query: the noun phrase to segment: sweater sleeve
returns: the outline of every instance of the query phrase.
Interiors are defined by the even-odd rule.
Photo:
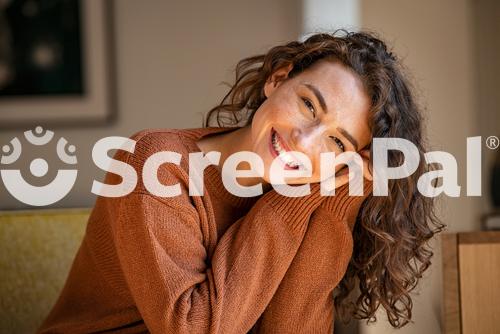
[[[303,197],[291,197],[283,196],[272,190],[264,194],[244,216],[230,226],[218,242],[210,262],[203,241],[200,220],[190,203],[180,203],[181,199],[163,198],[146,193],[134,192],[122,198],[117,219],[113,227],[114,240],[121,268],[134,301],[149,330],[154,333],[246,333],[255,323],[271,299],[302,242],[310,216],[324,198],[319,195],[319,187],[312,187],[311,194]]]
[[[271,301],[250,333],[332,333],[334,322],[334,306],[333,291],[344,275],[351,257],[353,249],[353,243],[351,229],[354,224],[359,209],[366,196],[349,196],[347,185],[337,189],[337,195],[326,198],[312,215],[302,243],[297,253]]]

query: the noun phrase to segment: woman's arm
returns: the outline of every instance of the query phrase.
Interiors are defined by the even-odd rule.
[[[246,333],[258,319],[271,299],[302,242],[310,216],[324,198],[319,195],[319,187],[313,185],[309,196],[295,198],[283,196],[272,190],[264,194],[249,211],[246,215],[233,224],[219,240],[210,263],[203,240],[199,217],[187,208],[181,197],[163,199],[147,193],[134,192],[121,199],[117,213],[119,217],[113,224],[113,237],[122,270],[136,305],[148,328],[154,333]]]
[[[342,278],[346,270],[352,254],[353,244],[351,229],[355,222],[356,216],[362,203],[366,196],[358,197],[348,196],[348,185],[338,188],[335,195],[326,199],[312,215],[303,241],[297,253],[271,301],[251,332],[252,333],[332,333],[334,317],[334,302],[332,292]]]

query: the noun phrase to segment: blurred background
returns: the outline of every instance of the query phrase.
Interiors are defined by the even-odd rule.
[[[0,181],[0,249],[0,332],[31,332],[55,300],[84,230],[86,216],[96,200],[90,191],[93,180],[100,180],[104,174],[92,163],[91,148],[98,139],[109,136],[128,136],[144,128],[182,128],[201,127],[204,114],[221,100],[228,89],[221,82],[233,82],[235,64],[244,57],[265,52],[274,45],[301,38],[308,33],[339,28],[373,30],[384,38],[407,67],[418,90],[419,103],[426,109],[427,132],[432,149],[449,152],[457,158],[462,195],[458,198],[440,197],[439,217],[448,225],[448,233],[481,231],[484,216],[495,211],[490,194],[491,171],[497,150],[491,150],[483,145],[483,196],[466,197],[466,137],[500,135],[499,88],[500,74],[500,2],[495,0],[261,0],[247,1],[91,0],[71,1],[57,0],[0,0],[0,146],[7,144],[15,137],[22,138],[23,132],[41,125],[76,147],[78,178],[74,187],[64,199],[40,211],[13,198]],[[433,241],[435,259],[415,293],[413,322],[397,333],[444,333],[444,281],[440,238]],[[381,311],[377,323],[368,325],[361,321],[338,329],[339,333],[393,333]],[[54,148],[24,145],[18,167],[26,169],[32,159],[53,154]],[[31,177],[28,171],[22,172],[32,184],[49,182],[63,165],[54,157],[45,179]],[[463,321],[458,330],[466,328]]]

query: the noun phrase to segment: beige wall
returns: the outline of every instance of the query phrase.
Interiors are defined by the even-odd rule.
[[[465,177],[466,137],[480,135],[477,108],[473,20],[472,8],[468,0],[424,0],[420,1],[398,0],[363,0],[362,5],[362,26],[381,32],[395,47],[396,52],[404,58],[404,62],[414,76],[414,81],[421,90],[420,100],[427,108],[428,134],[433,150],[444,150],[451,153],[457,158],[459,166],[459,183],[462,187],[462,196],[458,198],[441,197],[440,218],[447,224],[450,231],[464,231],[479,228],[480,203],[477,199],[465,197]],[[434,241],[435,253],[433,264],[418,287],[419,295],[414,295],[414,323],[398,331],[391,330],[386,321],[385,313],[380,312],[379,321],[376,325],[362,325],[361,332],[365,334],[385,333],[416,334],[441,334],[441,291],[442,278],[439,239]]]
[[[475,0],[473,10],[476,19],[474,21],[477,75],[476,74],[477,109],[476,115],[480,129],[481,134],[485,137],[492,135],[500,136],[500,96],[499,92],[500,82],[500,40],[498,37],[500,34],[500,1],[496,0]],[[489,173],[496,154],[500,154],[499,150],[492,150],[484,149],[484,158],[483,173]],[[491,199],[489,195],[489,189],[485,188],[487,191],[482,202],[482,207],[485,212],[491,210]],[[484,176],[484,186],[488,187],[489,178]]]
[[[90,154],[92,146],[98,139],[113,135],[127,136],[144,128],[181,128],[201,126],[203,113],[216,104],[227,89],[219,83],[233,80],[232,68],[240,58],[265,51],[276,43],[296,39],[299,34],[299,4],[296,0],[212,1],[116,0],[115,2],[116,60],[118,79],[118,110],[119,120],[112,126],[93,127],[51,128],[77,146],[79,176],[76,185],[69,195],[52,207],[80,207],[93,205],[95,198],[90,192],[93,179],[102,177],[102,173],[92,163]],[[0,181],[0,209],[11,209],[23,207],[21,203],[9,196]],[[21,135],[25,128],[12,131],[0,130],[0,143],[7,143],[12,137]],[[51,152],[26,150],[22,154],[23,162],[29,163],[34,157],[44,157]],[[48,173],[46,183],[54,176]]]

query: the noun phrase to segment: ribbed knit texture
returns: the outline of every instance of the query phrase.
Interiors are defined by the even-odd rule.
[[[203,136],[232,130],[232,128],[200,128],[196,129],[145,129],[130,137],[137,141],[134,154],[119,149],[113,158],[133,165],[140,179],[133,192],[126,196],[114,198],[98,197],[88,222],[85,236],[76,256],[62,293],[37,333],[88,333],[92,332],[125,333],[331,333],[333,329],[333,290],[343,276],[352,253],[352,229],[357,212],[366,195],[361,197],[348,196],[346,187],[338,188],[335,197],[320,196],[319,184],[311,185],[311,194],[301,197],[290,197],[279,194],[273,189],[258,197],[239,197],[230,193],[223,185],[218,167],[208,166],[204,174],[204,196],[188,196],[188,152],[201,152],[195,142]],[[160,151],[174,151],[183,155],[180,165],[164,164],[159,168],[158,177],[161,183],[167,185],[180,184],[183,193],[175,197],[162,198],[149,193],[142,181],[142,167],[149,156]],[[107,172],[105,184],[118,184],[122,181],[120,176]]]

